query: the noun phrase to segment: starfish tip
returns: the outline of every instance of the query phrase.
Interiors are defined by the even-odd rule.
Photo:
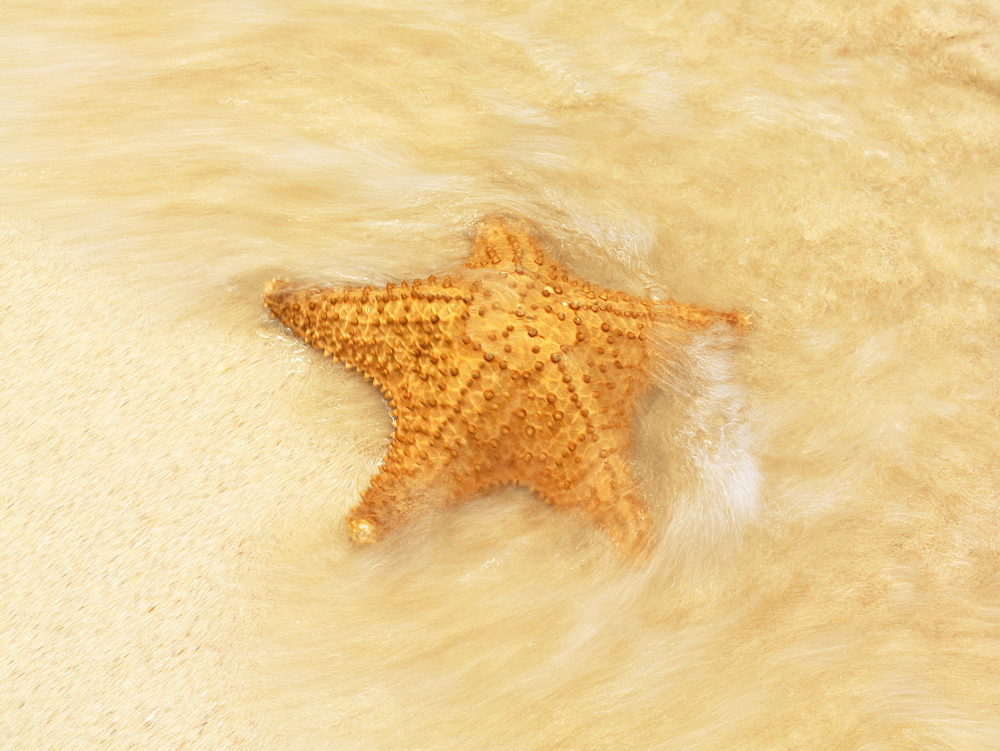
[[[266,298],[280,291],[288,286],[288,281],[278,278],[273,278],[264,286],[263,293]]]
[[[285,280],[278,278],[274,278],[265,285],[262,292],[264,303],[273,313],[278,314],[282,298],[286,296],[281,294],[289,288],[289,283]]]
[[[376,523],[369,519],[365,518],[354,518],[348,520],[348,532],[351,539],[358,545],[370,545],[375,543],[381,538],[380,529]]]

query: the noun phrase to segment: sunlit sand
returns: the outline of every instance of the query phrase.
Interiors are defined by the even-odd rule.
[[[581,3],[178,3],[4,3],[0,16],[0,236],[2,301],[0,492],[0,734],[9,748],[996,748],[1000,743],[1000,537],[997,533],[1000,279],[1000,8],[994,3],[741,4]],[[553,258],[586,280],[634,295],[750,314],[754,327],[738,340],[700,335],[679,349],[669,377],[640,403],[630,460],[658,537],[651,555],[630,562],[583,516],[559,512],[516,486],[429,513],[370,548],[352,544],[344,523],[388,450],[392,420],[376,388],[303,344],[266,313],[261,290],[276,276],[380,287],[461,267],[479,216],[514,211],[544,226]]]

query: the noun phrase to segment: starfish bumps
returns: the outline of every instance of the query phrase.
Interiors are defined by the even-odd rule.
[[[577,278],[551,259],[524,219],[500,215],[481,221],[472,251],[463,268],[449,277],[390,284],[385,289],[296,287],[276,279],[264,290],[267,307],[293,332],[337,361],[359,370],[380,387],[395,419],[395,431],[389,453],[348,519],[350,537],[359,544],[373,543],[430,504],[455,504],[502,484],[526,486],[551,505],[581,509],[622,548],[643,548],[651,535],[651,521],[628,463],[635,399],[655,380],[657,340],[721,321],[740,327],[748,325],[743,314],[647,300],[604,289]]]

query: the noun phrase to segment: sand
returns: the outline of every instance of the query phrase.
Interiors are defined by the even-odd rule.
[[[840,4],[432,3],[5,4],[0,11],[0,347],[0,633],[0,745],[12,748],[996,748],[1000,742],[1000,536],[997,528],[1000,340],[1000,5],[974,2]],[[691,344],[670,387],[642,403],[634,457],[660,533],[653,558],[625,563],[585,521],[512,488],[429,517],[369,550],[352,546],[342,523],[387,449],[392,422],[375,389],[302,345],[264,314],[259,291],[273,275],[373,285],[447,271],[462,261],[476,216],[508,208],[547,227],[557,259],[600,284],[751,313],[756,329],[738,345]]]

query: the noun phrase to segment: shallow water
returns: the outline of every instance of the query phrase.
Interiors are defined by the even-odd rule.
[[[9,582],[3,622],[12,647],[0,664],[0,728],[19,747],[72,744],[332,748],[992,748],[1000,744],[1000,537],[997,533],[1000,273],[1000,7],[995,3],[715,3],[447,3],[78,3],[64,7],[6,2],[0,12],[0,243],[4,256],[2,499],[0,574]],[[274,275],[373,285],[445,271],[462,263],[476,217],[496,209],[522,212],[546,228],[554,255],[582,276],[611,287],[752,314],[755,330],[738,342],[710,335],[687,347],[667,388],[642,402],[634,455],[660,534],[650,561],[624,563],[586,522],[511,488],[426,519],[370,550],[352,547],[341,522],[387,449],[392,422],[375,389],[300,344],[264,315],[259,290]]]

